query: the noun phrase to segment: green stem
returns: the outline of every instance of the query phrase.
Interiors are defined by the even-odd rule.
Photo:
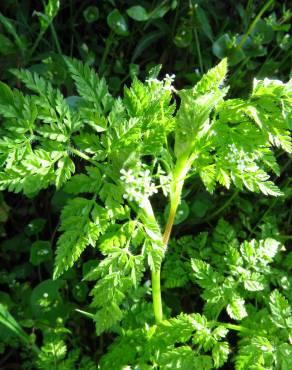
[[[29,52],[27,59],[29,60],[32,57],[44,35],[47,30],[47,27],[46,29],[41,31],[38,35],[38,36]],[[62,52],[60,44],[56,33],[54,25],[51,23],[50,25],[51,31],[56,47],[59,54],[62,55]]]
[[[151,272],[152,298],[155,321],[157,324],[163,320],[162,302],[161,298],[160,275],[160,265],[159,268],[154,268]],[[144,199],[142,206],[141,204],[140,216],[143,222],[147,222],[154,225],[153,230],[160,233],[160,230],[155,217],[152,206],[149,199]],[[133,204],[134,209],[137,208]],[[157,231],[156,229],[157,226]]]
[[[171,188],[171,199],[170,210],[168,218],[162,240],[166,247],[168,244],[172,229],[177,209],[180,202],[181,194],[184,182],[186,175],[190,168],[190,163],[187,159],[178,160],[173,174],[173,180]],[[161,293],[161,281],[160,277],[161,271],[161,265],[158,270],[152,270],[152,291],[153,307],[156,324],[160,323],[163,319],[163,315]]]
[[[171,37],[174,38],[175,34],[176,27],[178,19],[179,13],[180,4],[180,0],[177,0],[177,5],[175,14],[171,29]]]
[[[38,36],[29,53],[28,60],[32,57],[38,46],[44,35],[45,31],[46,30],[42,31],[38,34]]]
[[[255,232],[259,225],[266,216],[268,214],[269,214],[279,200],[280,199],[276,197],[276,198],[272,199],[274,200],[270,203],[270,205],[258,220],[254,227],[250,230],[250,234],[255,234]],[[288,177],[288,179],[283,186],[283,190],[290,182],[290,180]]]
[[[237,47],[237,49],[239,49],[243,46],[247,39],[249,35],[250,35],[257,23],[264,13],[272,4],[276,0],[269,0],[262,8],[254,20],[251,24],[247,31],[243,36],[240,42]]]
[[[152,290],[153,308],[154,312],[155,320],[157,324],[163,320],[163,314],[161,294],[161,281],[160,277],[161,273],[161,265],[158,270],[153,270],[151,275],[152,281]],[[175,203],[172,203],[168,219],[163,236],[162,240],[165,245],[167,245],[170,237],[176,212],[179,202]]]
[[[50,25],[51,31],[56,47],[59,54],[62,55],[62,52],[60,44],[58,38],[55,28],[53,24],[53,21],[51,21]]]
[[[37,345],[31,342],[31,338],[21,327],[13,326],[7,326],[10,330],[12,329],[14,333],[18,335],[18,336],[26,346],[30,348],[37,354],[41,351],[40,350]]]
[[[163,236],[163,242],[166,246],[167,245],[169,240],[173,225],[175,216],[179,202],[175,202],[177,203],[172,203],[171,206],[170,211],[165,229]]]
[[[163,243],[167,245],[170,237],[174,221],[175,216],[178,206],[180,202],[181,194],[185,178],[190,168],[191,161],[184,158],[177,161],[173,176],[173,180],[171,190],[171,202],[170,211],[164,233],[162,239]],[[160,323],[163,319],[163,314],[161,294],[161,266],[156,270],[151,271],[152,289],[152,293],[153,307],[156,324]],[[98,164],[87,155],[79,150],[69,146],[68,150],[83,159],[88,161],[94,165],[98,167]],[[144,204],[143,209],[149,218],[153,218],[155,221],[155,217],[151,205],[149,201]],[[80,310],[77,311],[81,312]]]
[[[292,239],[292,235],[278,235],[274,237],[277,239],[284,240],[291,240]]]
[[[234,198],[238,195],[239,191],[240,190],[236,190],[226,201],[223,205],[211,214],[211,215],[207,217],[203,220],[201,221],[204,222],[209,221],[218,215],[225,209],[230,205]]]
[[[199,63],[200,69],[200,73],[202,74],[204,73],[202,57],[201,52],[199,37],[198,38],[197,24],[195,14],[197,6],[198,5],[193,6],[191,1],[190,0],[189,4],[191,15],[193,26],[193,31],[194,33],[196,46]]]
[[[192,225],[196,225],[205,223],[210,221],[217,216],[223,212],[232,202],[237,196],[239,194],[239,190],[236,190],[226,201],[222,206],[208,216],[204,218],[197,220],[195,219],[188,222],[188,226]]]
[[[93,319],[94,319],[94,315],[86,311],[79,309],[75,309],[75,311],[83,315],[88,318]]]
[[[29,51],[27,59],[29,60],[32,57],[44,35],[47,30],[47,28],[43,30],[41,30],[30,51]],[[57,50],[60,55],[62,55],[62,51],[55,28],[51,20],[50,27],[51,31]]]
[[[261,76],[261,74],[268,61],[269,61],[276,50],[277,50],[278,46],[277,44],[276,47],[275,45],[269,54],[268,54],[257,73],[257,76]]]
[[[155,321],[158,325],[163,319],[162,301],[161,296],[160,269],[160,267],[159,270],[154,270],[151,272],[152,288],[152,294],[153,306]]]
[[[105,62],[109,53],[110,47],[112,43],[114,38],[113,35],[113,31],[111,30],[110,34],[107,39],[105,45],[105,46],[102,57],[100,64],[99,70],[99,74],[101,74],[102,75],[104,71]]]
[[[90,158],[89,156],[75,148],[71,147],[69,147],[68,150],[79,157],[89,162],[95,166],[95,167],[99,167],[97,162]]]
[[[200,73],[203,74],[204,72],[202,57],[201,52],[199,40],[198,33],[196,27],[194,28],[194,32],[196,43],[197,52],[199,61],[200,69]]]
[[[226,323],[216,322],[217,327],[218,326],[222,326],[228,329],[241,332],[245,332],[246,333],[251,331],[248,328],[238,325]]]

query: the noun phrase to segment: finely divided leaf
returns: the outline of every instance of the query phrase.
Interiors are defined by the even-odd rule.
[[[58,278],[64,272],[73,266],[74,262],[78,260],[81,254],[88,245],[94,246],[100,232],[99,225],[92,221],[91,214],[94,205],[94,201],[83,198],[74,198],[63,208],[61,216],[61,222],[60,229],[63,233],[59,238],[57,244],[57,251],[55,263],[54,278]]]
[[[247,316],[247,313],[245,307],[245,303],[244,299],[234,294],[231,299],[230,303],[228,304],[226,310],[228,311],[227,312],[231,318],[236,320],[240,320]]]
[[[273,291],[270,297],[270,303],[269,303],[272,314],[272,319],[276,326],[280,328],[283,328],[292,329],[292,310],[290,305],[288,301],[279,291],[275,290],[276,291]]]
[[[74,59],[66,58],[65,57],[65,61],[68,67],[72,77],[74,79],[78,93],[82,97],[86,100],[94,104],[95,108],[96,106],[100,112],[107,111],[111,107],[112,99],[108,91],[105,79],[98,76],[94,70],[90,68],[87,64],[84,64],[80,61]]]
[[[205,75],[202,78],[193,89],[187,90],[181,90],[179,94],[181,101],[179,110],[176,116],[177,123],[175,133],[175,153],[177,158],[182,157],[187,157],[191,155],[194,146],[197,140],[209,130],[209,115],[214,108],[223,98],[227,94],[227,89],[220,89],[227,72],[227,62],[225,58],[217,66],[212,69]]]

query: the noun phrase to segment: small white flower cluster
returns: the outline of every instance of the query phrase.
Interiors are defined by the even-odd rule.
[[[173,83],[175,79],[175,74],[170,75],[168,74],[167,73],[163,81],[164,83],[164,90],[169,91],[175,91],[174,86],[173,88]]]
[[[252,155],[247,155],[244,151],[240,150],[236,147],[234,143],[228,145],[229,152],[226,156],[225,158],[228,162],[236,164],[236,166],[239,171],[243,171],[247,169],[247,167],[254,166],[254,162],[253,161],[254,159]]]
[[[173,73],[172,75],[166,74],[165,78],[163,80],[159,80],[156,78],[152,78],[146,79],[146,84],[147,82],[150,86],[153,85],[160,90],[165,91],[175,91],[173,84],[174,81],[176,76]]]
[[[120,178],[124,185],[125,193],[122,197],[131,201],[135,201],[139,203],[143,203],[143,199],[151,197],[154,193],[157,193],[157,189],[155,185],[151,180],[150,171],[149,169],[144,170],[138,169],[135,173],[132,169],[126,170],[122,168],[120,172],[121,176]],[[143,165],[139,167],[143,167]]]

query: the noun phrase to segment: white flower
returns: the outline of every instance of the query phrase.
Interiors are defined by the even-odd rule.
[[[125,192],[123,196],[124,199],[128,199],[130,201],[135,201],[140,204],[142,204],[144,199],[148,198],[157,192],[156,186],[151,180],[151,173],[149,169],[143,170],[143,165],[140,164],[139,167],[140,167],[136,172],[131,169],[127,170],[123,169],[119,172],[123,175],[119,178],[123,183],[124,188]]]
[[[229,143],[228,147],[231,153],[236,154],[238,153],[238,150],[234,143],[230,144]]]
[[[127,171],[123,169],[121,169],[120,173],[123,175],[119,178],[124,182],[130,184],[132,184],[135,180],[135,178],[133,174],[133,171],[130,169]]]
[[[162,88],[166,91],[175,91],[175,89],[173,85],[172,85],[174,81],[176,76],[173,73],[172,75],[166,74],[166,75],[163,81],[164,83],[164,87]]]
[[[147,82],[150,86],[152,84],[157,87],[157,91],[154,91],[157,93],[165,91],[175,91],[175,89],[172,84],[174,81],[176,76],[173,74],[170,75],[168,74],[167,73],[163,80],[159,80],[156,78],[152,78],[146,79],[146,84]]]
[[[148,198],[149,197],[158,192],[158,191],[154,183],[150,183],[146,189],[145,187],[145,196],[146,194]]]
[[[164,79],[164,82],[167,83],[168,83],[172,84],[174,81],[176,76],[175,75],[175,74],[170,75],[168,74],[167,73]]]

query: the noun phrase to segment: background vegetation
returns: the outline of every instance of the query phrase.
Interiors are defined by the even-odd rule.
[[[176,74],[175,87],[182,88],[193,86],[210,68],[227,56],[229,63],[229,97],[248,97],[253,79],[274,78],[287,82],[292,74],[291,64],[292,48],[291,25],[292,12],[288,1],[230,1],[193,0],[125,1],[101,0],[97,2],[86,0],[49,1],[7,0],[0,3],[0,79],[12,87],[24,89],[20,79],[10,72],[16,68],[26,68],[43,76],[67,96],[74,95],[74,87],[63,56],[75,57],[89,64],[108,82],[110,92],[115,96],[120,96],[124,84],[128,85],[135,76],[144,81],[153,66],[162,65],[162,74]],[[61,279],[52,280],[54,254],[58,234],[60,211],[71,195],[61,189],[51,187],[29,197],[4,191],[0,192],[0,304],[0,369],[49,369],[95,369],[101,357],[116,337],[116,333],[104,333],[97,337],[94,325],[86,312],[90,302],[89,292],[93,283],[82,281],[82,276],[88,271],[93,260],[97,258],[93,250],[87,250],[82,256],[82,262],[64,274]],[[291,156],[277,148],[276,155],[280,167],[279,176],[274,175],[273,180],[282,191],[284,196],[272,198],[239,190],[218,188],[212,195],[206,191],[199,179],[188,185],[183,195],[180,218],[176,222],[167,258],[162,272],[165,306],[175,315],[181,312],[202,312],[208,289],[216,289],[197,282],[203,277],[198,273],[193,283],[184,260],[188,258],[199,258],[212,264],[217,273],[235,279],[234,275],[222,261],[230,245],[236,246],[245,240],[273,240],[281,254],[272,257],[268,278],[271,292],[276,287],[281,293],[288,318],[292,295],[291,283],[292,255],[290,242],[292,237],[291,222],[292,215],[291,198]],[[238,369],[292,369],[291,338],[289,347],[283,347],[283,360],[278,360],[278,365],[267,365],[269,360],[263,360],[262,367],[238,367]],[[233,346],[226,369],[235,368],[233,356],[240,337],[232,334],[229,339]],[[244,298],[261,306],[269,294],[263,299],[260,292],[246,294]],[[260,356],[265,354],[264,343],[252,343],[248,349]],[[139,317],[139,306],[133,314],[139,321],[147,318],[147,308],[143,312],[146,318]],[[159,219],[164,223],[166,210],[160,209]],[[76,167],[82,171],[84,164],[76,158]],[[262,256],[256,255],[253,263],[260,265]],[[260,273],[268,273],[264,264]],[[192,242],[196,244],[197,251],[191,249]],[[247,320],[246,326],[255,325]],[[225,320],[234,323],[226,315]],[[40,355],[37,347],[42,348]]]

